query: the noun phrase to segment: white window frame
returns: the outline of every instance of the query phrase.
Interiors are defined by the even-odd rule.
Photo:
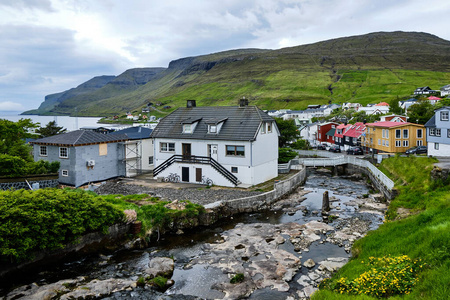
[[[395,147],[401,147],[401,143],[402,145],[401,140],[396,140],[395,143]]]
[[[378,139],[378,145],[381,145],[381,139]]]
[[[192,128],[193,128],[192,124],[183,124],[183,133],[187,133],[191,134],[193,132]]]
[[[449,121],[449,112],[447,111],[442,111],[441,113],[440,111],[440,115],[441,121]]]
[[[403,147],[409,147],[409,140],[403,140]]]
[[[61,170],[61,176],[66,177],[70,176],[69,175],[69,171],[64,169],[65,170]]]
[[[401,139],[401,129],[396,129],[395,134],[395,138],[397,139]]]
[[[421,129],[417,129],[417,138],[423,138],[423,130]],[[420,131],[420,136],[419,134]]]
[[[435,143],[434,145],[434,149],[437,150],[439,150],[439,143]]]
[[[421,140],[417,140],[417,146],[422,146],[423,145],[423,141]]]
[[[68,147],[59,147],[59,158],[68,158],[69,156],[69,151]]]
[[[437,130],[435,131],[436,135],[436,136],[440,137],[441,135],[441,129],[439,128],[434,129]]]
[[[39,146],[39,156],[42,156],[47,157],[48,155],[48,151],[47,146]]]
[[[217,125],[209,125],[209,129],[208,132],[211,133],[217,133]]]
[[[264,134],[266,133],[266,124],[267,123],[263,122],[261,128],[261,133]]]
[[[409,137],[409,130],[407,129],[403,129],[403,137],[404,139],[408,139]]]
[[[435,136],[436,133],[435,128],[430,128],[429,131],[429,135],[431,136]]]
[[[169,142],[160,142],[160,152],[175,152],[175,143]]]

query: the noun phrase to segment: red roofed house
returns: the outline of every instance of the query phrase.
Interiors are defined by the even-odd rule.
[[[417,124],[406,122],[399,122],[383,121],[385,122],[366,123],[366,132],[365,137],[363,134],[362,145],[375,150],[375,152],[398,153],[404,152],[414,146],[426,145],[426,133],[424,125]]]
[[[439,100],[440,102],[441,98],[435,96],[431,96],[427,98],[429,102],[433,105],[435,105]]]
[[[345,151],[344,140],[344,133],[346,133],[348,129],[353,125],[351,124],[340,124],[340,125],[336,127],[336,131],[334,136],[335,144],[340,145],[338,146],[343,146]]]
[[[397,115],[393,114],[391,115],[381,116],[380,119],[381,122],[387,121],[396,122],[407,122],[407,117],[402,115]]]
[[[340,125],[339,124],[335,122],[326,122],[328,123],[318,124],[317,129],[317,140],[321,143],[327,143],[332,144],[334,143],[333,136],[330,132],[331,131],[335,130],[336,126]]]
[[[361,144],[361,136],[366,133],[365,132],[366,128],[365,124],[361,122],[358,122],[353,125],[351,125],[343,135],[344,137],[344,147],[347,148],[355,146],[360,146]]]

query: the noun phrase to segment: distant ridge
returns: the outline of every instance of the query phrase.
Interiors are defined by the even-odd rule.
[[[122,114],[128,111],[138,112],[150,102],[158,102],[173,108],[185,105],[185,99],[197,99],[197,105],[235,105],[238,99],[244,96],[250,100],[250,104],[266,109],[290,108],[295,109],[305,108],[309,104],[323,104],[331,102],[359,102],[364,104],[409,97],[417,86],[430,86],[435,89],[450,83],[450,42],[428,33],[396,31],[398,32],[379,32],[356,36],[338,38],[311,44],[274,50],[260,49],[239,49],[192,57],[181,58],[170,62],[168,68],[152,68],[130,69],[118,76],[103,76],[95,77],[75,88],[67,91],[46,96],[45,100],[37,110],[25,112],[25,114],[51,114],[74,115],[75,108],[79,116],[104,116]]]

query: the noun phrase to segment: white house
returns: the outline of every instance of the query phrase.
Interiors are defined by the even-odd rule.
[[[317,140],[317,138],[318,122],[314,122],[316,123],[306,124],[299,128],[299,134],[301,138],[308,141],[311,146],[316,146],[319,144]]]
[[[441,97],[444,97],[450,95],[450,84],[446,85],[440,88],[440,93]]]
[[[209,178],[216,185],[232,187],[239,185],[244,186],[252,186],[274,178],[278,175],[278,140],[279,132],[274,119],[255,106],[248,106],[247,100],[242,99],[239,106],[231,107],[220,106],[212,107],[196,107],[195,100],[188,100],[187,108],[179,108],[161,120],[152,133],[154,140],[154,177],[178,177],[182,182],[203,183]]]

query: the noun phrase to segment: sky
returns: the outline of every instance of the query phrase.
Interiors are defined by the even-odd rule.
[[[77,86],[95,76],[104,75],[118,75],[131,68],[148,67],[167,67],[170,61],[185,57],[201,55],[233,49],[251,48],[274,49],[313,43],[330,39],[382,31],[413,31],[430,33],[450,41],[449,19],[450,11],[450,0],[332,0],[125,0],[0,0],[0,111],[21,111],[38,108],[48,94],[58,93]]]

